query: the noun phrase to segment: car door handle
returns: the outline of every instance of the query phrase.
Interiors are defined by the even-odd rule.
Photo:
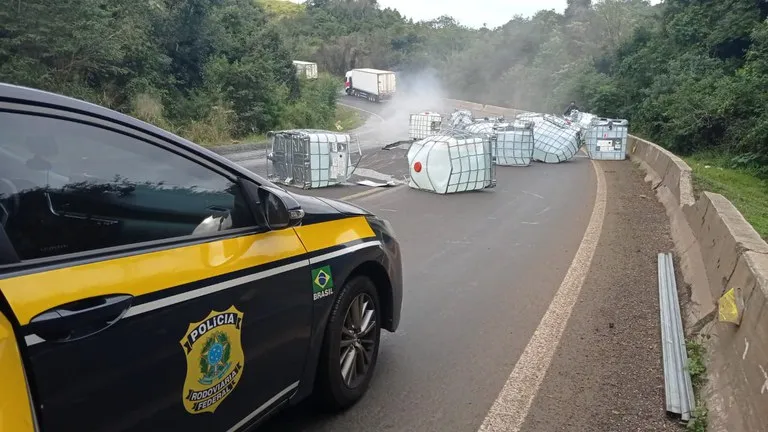
[[[62,305],[44,312],[33,318],[27,326],[28,331],[37,335],[46,340],[67,341],[83,338],[99,332],[109,327],[122,317],[132,304],[133,296],[125,294],[118,294],[105,296],[93,297]]]

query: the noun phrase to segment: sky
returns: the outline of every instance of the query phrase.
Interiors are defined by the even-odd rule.
[[[388,7],[396,9],[402,14],[417,21],[434,19],[442,15],[452,16],[462,24],[470,27],[479,28],[485,25],[491,29],[505,24],[516,15],[521,15],[527,17],[534,15],[537,11],[551,9],[561,13],[565,10],[567,0],[378,0],[379,5],[384,8]],[[651,0],[653,4],[661,2],[659,0]],[[290,0],[299,3],[304,0]]]
[[[477,28],[482,27],[484,23],[491,29],[505,24],[516,15],[522,15],[526,17],[530,17],[540,10],[553,9],[559,13],[563,12],[567,4],[567,0],[416,0],[377,0],[382,7],[390,7],[398,10],[402,14],[417,21],[433,19],[443,15],[450,15],[466,26]]]

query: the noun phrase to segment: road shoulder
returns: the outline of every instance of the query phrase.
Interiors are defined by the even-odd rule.
[[[604,225],[589,273],[548,372],[523,426],[523,431],[680,431],[680,426],[666,417],[664,410],[664,393],[661,357],[657,276],[657,253],[673,250],[669,224],[664,210],[638,168],[629,161],[619,162],[599,162],[598,167],[606,176],[608,197]]]

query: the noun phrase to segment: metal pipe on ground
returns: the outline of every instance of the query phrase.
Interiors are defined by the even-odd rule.
[[[695,404],[690,374],[688,368],[688,358],[685,343],[675,277],[673,258],[671,253],[658,253],[658,272],[661,330],[665,391],[666,412],[680,416],[682,421],[686,422],[691,419]]]

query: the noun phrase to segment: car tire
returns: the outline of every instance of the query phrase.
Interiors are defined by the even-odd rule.
[[[358,276],[345,283],[332,308],[325,332],[318,368],[315,398],[322,408],[332,411],[343,410],[355,404],[366,392],[375,369],[380,342],[381,320],[379,301],[375,285],[368,277]],[[365,317],[372,312],[373,323],[368,322],[369,328],[362,328],[361,324],[365,324]]]

